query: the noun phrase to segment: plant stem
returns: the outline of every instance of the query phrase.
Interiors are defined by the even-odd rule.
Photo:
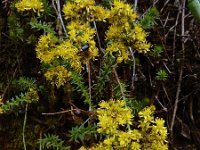
[[[90,102],[92,105],[91,99],[92,95],[91,97],[91,88],[92,90],[91,85],[91,69],[89,60],[87,61],[88,71],[88,75],[89,89],[89,94]],[[89,106],[89,111],[93,110],[92,109],[92,106]]]
[[[137,8],[138,0],[135,0],[134,5],[134,10],[135,12]]]
[[[175,100],[173,112],[172,117],[170,128],[171,135],[173,135],[173,129],[175,120],[176,114],[178,108],[178,104],[181,88],[182,78],[183,74],[184,62],[185,55],[184,57],[185,49],[184,37],[185,31],[184,27],[185,25],[185,20],[184,22],[185,16],[185,0],[182,0],[182,13],[181,28],[182,44],[182,59],[183,59],[181,63],[181,68],[178,81],[177,86],[177,90]]]
[[[134,85],[135,77],[135,60],[134,53],[131,47],[129,47],[130,52],[133,59],[133,70],[132,77],[132,81],[131,85],[133,90],[135,89]]]
[[[97,39],[99,48],[104,55],[105,53],[102,47],[101,48],[101,43],[100,39],[97,28],[96,23],[97,22],[93,21],[93,24],[96,31]]]
[[[117,72],[115,68],[113,68],[113,72],[120,87],[120,89],[122,96],[123,100],[127,99],[126,98],[125,93],[124,95],[124,91],[120,82]]]
[[[56,12],[58,18],[60,22],[64,32],[67,37],[67,32],[65,27],[64,22],[62,18],[62,16],[60,6],[60,0],[56,0],[52,0],[52,5],[53,7]],[[56,7],[55,2],[56,1],[57,5]]]
[[[27,118],[27,117],[28,103],[27,105],[26,103],[25,112],[24,121],[23,125],[23,129],[22,134],[23,140],[24,150],[26,150],[26,146],[25,137],[25,130]]]

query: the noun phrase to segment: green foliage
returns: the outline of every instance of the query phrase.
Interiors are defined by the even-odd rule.
[[[50,5],[48,0],[41,0],[43,4],[44,10],[44,12],[40,15],[45,17],[48,16],[52,16],[52,15],[54,12],[52,6]]]
[[[68,132],[70,132],[71,140],[72,141],[79,143],[80,140],[82,142],[91,136],[94,135],[92,136],[96,135],[97,131],[96,132],[96,127],[95,125],[86,127],[85,128],[83,123],[81,126],[79,126],[73,127],[71,131]]]
[[[168,75],[166,71],[162,69],[160,69],[156,74],[156,79],[162,81],[166,81],[168,77]]]
[[[21,24],[20,22],[20,18],[15,14],[13,14],[9,16],[8,19],[9,36],[9,37],[13,39],[18,39],[23,40],[24,33],[24,29]]]
[[[138,100],[134,98],[135,99],[125,99],[125,100],[127,107],[129,107],[132,111],[133,116],[137,115],[138,113],[139,112],[149,104],[150,100],[147,98],[141,99],[143,100]]]
[[[115,58],[114,57],[110,55],[106,55],[105,57],[105,61],[104,59],[102,67],[100,70],[100,74],[101,75],[97,76],[97,80],[95,85],[94,83],[95,98],[98,100],[96,101],[101,100],[102,96],[104,93],[106,89],[106,84],[110,79],[110,77],[112,73],[112,66],[113,66],[115,62]]]
[[[159,13],[157,9],[158,8],[153,7],[148,10],[148,11],[143,17],[140,21],[139,23],[144,29],[148,29],[152,28],[155,22],[155,19],[159,17]]]
[[[102,3],[102,5],[106,8],[110,9],[112,4],[110,0],[103,0]]]
[[[56,150],[70,150],[70,147],[68,147],[64,146],[64,141],[60,139],[57,135],[47,134],[46,135],[45,133],[44,138],[38,140],[38,142],[40,145],[42,149],[46,149],[47,147],[47,149],[52,148]]]
[[[31,88],[36,88],[37,84],[36,86],[36,80],[32,78],[25,77],[21,77],[17,80],[12,81],[12,84],[18,88],[18,90],[26,91]]]
[[[45,33],[51,33],[55,34],[55,32],[50,24],[49,24],[45,22],[37,21],[37,19],[33,18],[32,20],[31,18],[30,26],[31,24],[31,28],[39,30],[41,30]]]
[[[198,0],[188,0],[188,7],[191,12],[195,18],[199,20],[200,22],[200,1]]]
[[[38,101],[38,97],[37,93],[34,92],[36,91],[30,91],[26,93],[22,93],[18,96],[16,96],[12,98],[4,104],[2,104],[2,106],[0,108],[4,110],[3,111],[4,113],[14,109],[20,106],[22,106],[28,103],[31,103],[35,101]]]
[[[39,99],[37,91],[40,91],[41,99],[40,104],[37,106],[35,115],[43,111],[50,111],[51,114],[46,113],[47,121],[40,121],[37,117],[33,116],[37,122],[39,122],[38,132],[44,131],[41,125],[51,125],[45,132],[57,125],[63,129],[66,124],[65,119],[68,119],[73,121],[68,127],[75,123],[82,121],[85,114],[90,115],[91,111],[84,110],[86,105],[80,107],[80,112],[76,118],[73,111],[76,106],[73,102],[72,87],[74,91],[74,95],[81,95],[80,99],[84,101],[91,108],[96,107],[100,100],[105,100],[105,102],[109,99],[108,95],[116,99],[120,102],[122,99],[127,102],[123,105],[125,110],[132,110],[132,115],[135,115],[145,107],[149,102],[148,98],[139,101],[132,98],[128,91],[130,86],[128,80],[131,75],[124,76],[119,72],[124,68],[128,70],[134,66],[135,71],[142,71],[146,72],[145,67],[143,69],[142,63],[138,63],[140,58],[136,55],[142,55],[139,51],[130,53],[128,47],[132,43],[135,51],[140,48],[141,53],[147,53],[152,45],[145,39],[148,35],[143,29],[150,29],[154,25],[155,21],[159,14],[156,8],[151,8],[138,23],[138,16],[133,12],[132,7],[127,4],[120,2],[113,5],[111,0],[107,0],[99,1],[89,8],[91,1],[66,1],[65,6],[63,0],[60,5],[58,1],[40,0],[39,4],[43,3],[43,7],[37,11],[33,7],[29,11],[25,5],[22,12],[13,11],[8,19],[9,34],[10,38],[23,40],[24,51],[30,44],[34,44],[38,41],[35,51],[31,47],[29,53],[32,49],[31,57],[40,59],[42,67],[36,66],[36,70],[41,67],[41,71],[44,75],[37,78],[37,84],[35,79],[23,77],[13,81],[12,84],[15,88],[14,94],[23,91],[23,93],[0,105],[0,113],[8,112],[26,104],[28,104]],[[92,125],[83,123],[82,125],[73,127],[70,131],[66,129],[63,130],[70,133],[70,142],[83,143],[90,140],[94,143],[97,138],[97,125]],[[71,148],[65,146],[64,141],[56,135],[49,134],[45,134],[43,139],[39,139],[40,149],[49,149],[66,150]],[[88,61],[92,62],[90,70],[91,75],[90,79],[83,75],[83,66]],[[155,46],[152,52],[152,56],[156,57],[160,57],[164,49],[160,46]],[[52,119],[49,115],[58,115],[61,108],[66,109],[67,117],[71,118],[64,118],[61,114],[59,119]],[[157,74],[156,79],[164,81],[169,76],[161,70]],[[45,86],[48,79],[54,84],[54,80],[59,82],[59,88],[54,88],[52,85],[49,89]],[[129,138],[120,137],[122,134],[119,133],[117,143]],[[68,36],[59,38],[66,27]],[[136,56],[136,66],[130,58],[131,54]],[[106,54],[101,53],[96,44],[106,50]],[[120,126],[122,130],[130,129],[131,119],[127,128]],[[104,134],[98,133],[98,140],[101,141]],[[90,46],[87,50],[82,49],[82,44]],[[98,117],[96,111],[92,109],[93,117]],[[58,4],[62,8],[66,8],[67,11],[59,10]],[[96,31],[92,25],[93,21],[97,21],[95,25]],[[114,122],[110,121],[110,127],[113,127]],[[35,6],[32,0],[27,2]],[[112,107],[107,113],[113,112]],[[90,80],[92,85],[87,87]],[[119,120],[125,118],[123,114]],[[62,116],[65,120],[61,124]],[[37,39],[40,33],[44,34]],[[103,118],[104,122],[110,120]],[[127,135],[130,133],[122,131]],[[26,58],[26,53],[22,53]],[[40,65],[36,61],[35,65]],[[112,94],[107,92],[112,90]],[[81,67],[77,67],[78,63]],[[113,41],[107,43],[106,41]],[[71,12],[69,10],[73,8]],[[70,78],[72,86],[70,84]],[[134,82],[140,82],[139,80]]]
[[[121,83],[116,85],[114,89],[114,98],[117,99],[123,99],[124,96],[125,98],[128,97],[129,91],[127,91],[128,85],[122,82]]]
[[[91,107],[92,107],[92,105],[90,97],[88,90],[88,87],[85,85],[84,84],[83,77],[81,76],[82,75],[76,72],[72,72],[71,76],[72,80],[71,82],[76,88],[74,89],[80,92],[81,92],[83,98],[84,96],[85,98],[84,102],[87,104]]]
[[[155,57],[161,57],[161,53],[163,53],[163,47],[159,45],[156,45],[153,50],[152,49],[151,55]]]

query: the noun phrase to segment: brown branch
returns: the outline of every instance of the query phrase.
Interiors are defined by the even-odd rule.
[[[179,11],[177,16],[175,25],[176,25],[174,29],[173,42],[173,56],[172,61],[174,65],[175,54],[175,50],[176,46],[175,42],[176,44],[176,38],[177,34],[176,36],[177,28],[177,26],[180,14]]]
[[[80,111],[80,109],[72,109],[70,110],[65,110],[57,112],[49,113],[42,113],[42,115],[55,115],[62,114],[74,111]]]
[[[2,96],[2,100],[4,100],[4,98],[9,88],[12,81],[15,77],[17,72],[18,67],[18,65],[15,69],[13,74],[8,83],[8,84],[3,92]]]
[[[181,68],[178,81],[177,85],[177,89],[176,94],[174,106],[172,117],[170,128],[171,129],[169,129],[172,135],[173,135],[172,132],[173,134],[173,130],[176,114],[178,107],[179,98],[181,90],[182,78],[183,74],[184,62],[185,44],[184,42],[185,36],[184,37],[185,32],[185,27],[184,29],[185,23],[185,0],[182,0],[182,13],[181,24],[181,28],[182,44],[182,59]]]
[[[65,110],[57,112],[49,113],[42,113],[42,115],[47,115],[48,116],[53,115],[57,115],[71,112],[76,112],[80,113],[81,112],[87,114],[91,114],[93,113],[80,109],[73,109],[69,110]]]
[[[60,4],[60,0],[52,0],[52,5],[54,9],[61,24],[63,30],[66,36],[67,36],[67,33],[64,23],[61,12]]]

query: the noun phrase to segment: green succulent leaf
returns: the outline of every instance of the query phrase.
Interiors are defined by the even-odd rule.
[[[196,19],[200,21],[200,0],[188,0],[188,7],[191,12]]]

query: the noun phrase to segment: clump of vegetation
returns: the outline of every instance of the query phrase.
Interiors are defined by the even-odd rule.
[[[45,148],[49,149],[50,148],[62,150],[68,150],[71,148],[69,147],[64,146],[64,141],[59,138],[58,136],[49,134],[45,134],[44,137],[44,138],[38,140],[38,144],[40,144],[40,149],[47,149]]]
[[[8,20],[10,37],[15,40],[20,40],[24,45],[24,49],[21,50],[21,54],[28,55],[34,60],[30,62],[32,67],[27,74],[31,78],[23,76],[19,73],[19,80],[11,79],[10,88],[16,90],[10,95],[4,95],[0,102],[0,114],[7,114],[18,111],[26,105],[23,129],[23,143],[24,149],[31,147],[37,148],[39,144],[40,149],[58,149],[62,150],[73,149],[132,149],[136,150],[143,149],[150,149],[154,150],[161,149],[168,149],[167,140],[167,130],[164,120],[153,116],[156,109],[151,103],[150,99],[151,95],[147,93],[143,94],[139,87],[146,79],[144,72],[152,67],[150,57],[160,60],[164,51],[162,46],[156,46],[154,48],[148,39],[151,34],[149,31],[155,24],[155,20],[159,17],[159,13],[155,7],[151,8],[143,17],[139,16],[133,8],[131,4],[118,0],[105,0],[102,2],[97,2],[93,0],[71,0],[60,3],[60,0],[49,3],[45,0],[19,0],[12,5],[12,11],[14,19]],[[26,137],[25,126],[29,124],[29,118],[33,120],[37,127],[34,131],[39,139],[37,143],[26,143]],[[169,75],[162,69],[157,72],[152,73],[157,75],[153,80],[149,74],[148,80],[158,81],[166,81]],[[21,92],[19,96],[9,99],[14,95]],[[146,68],[142,64],[149,63]],[[25,50],[30,48],[30,50],[27,54]],[[137,92],[142,94],[142,96],[138,96]],[[14,26],[11,22],[16,22]],[[138,77],[143,75],[143,79]]]
[[[125,101],[116,100],[110,100],[107,102],[103,102],[99,103],[100,107],[97,111],[98,121],[99,119],[97,131],[101,134],[106,135],[103,141],[99,143],[95,146],[88,149],[94,150],[101,149],[128,149],[135,150],[146,149],[161,150],[159,149],[167,150],[168,148],[166,141],[167,135],[167,129],[164,125],[164,120],[159,118],[154,119],[153,114],[156,107],[152,106],[148,107],[138,113],[139,118],[138,122],[136,126],[133,125],[134,119],[131,113],[131,110],[124,105],[126,105]],[[81,147],[80,150],[85,150],[88,148]]]

